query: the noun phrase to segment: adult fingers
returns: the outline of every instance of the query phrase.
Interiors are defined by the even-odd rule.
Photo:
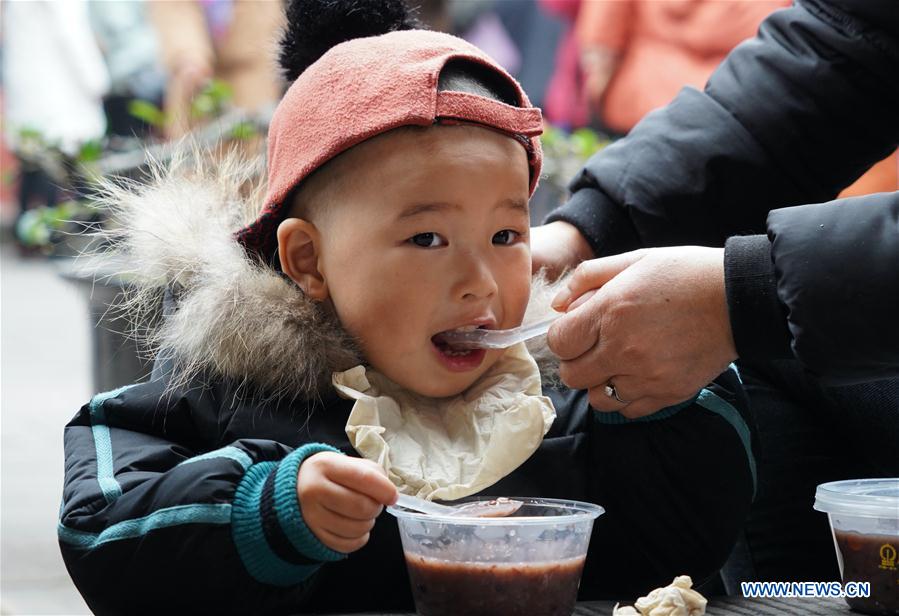
[[[617,400],[603,391],[604,388],[599,387],[589,390],[590,406],[599,412],[617,412],[629,419],[636,419],[651,415],[667,407],[673,406],[681,401],[673,398],[646,396],[635,399],[627,399],[619,391],[619,397],[623,402]]]
[[[563,363],[581,357],[598,343],[601,329],[601,299],[591,294],[591,297],[569,311],[552,324],[548,331],[546,340],[549,348]]]
[[[358,493],[365,495],[381,504],[391,504],[396,501],[397,492],[396,488],[388,479],[382,468],[375,463],[364,459],[346,457],[342,460],[336,460],[326,470],[326,475],[330,480]]]
[[[621,361],[614,349],[615,342],[604,335],[607,328],[600,317],[593,317],[590,321],[592,329],[581,331],[560,331],[558,341],[548,336],[547,341],[550,349],[562,359],[559,364],[559,375],[563,383],[573,389],[589,389],[604,385],[621,370]]]
[[[664,408],[676,405],[690,398],[672,394],[655,392],[652,383],[634,376],[624,375],[615,375],[605,384],[591,388],[588,393],[591,406],[597,410],[606,412],[617,411],[627,418],[634,419],[650,415]],[[607,390],[605,386],[614,386],[614,392]]]
[[[666,381],[655,380],[632,374],[620,374],[612,374],[603,380],[580,389],[588,389],[591,406],[601,411],[618,411],[627,416],[639,417],[653,413],[665,407],[675,405],[692,398],[697,390],[681,388],[674,390],[666,386]],[[614,394],[617,394],[617,399],[605,388],[614,385]]]
[[[575,309],[588,301],[592,297],[597,293],[597,289],[593,289],[586,292],[582,294],[576,298],[568,305],[567,310],[569,312]]]
[[[567,287],[562,289],[551,302],[552,307],[560,311],[567,310],[572,301],[589,290],[598,289],[624,270],[645,256],[646,250],[641,249],[627,253],[585,261],[579,264],[567,282]]]
[[[588,389],[588,397],[591,407],[598,411],[606,412],[621,411],[629,404],[629,400],[626,398],[615,388],[621,401],[617,399],[606,390],[607,384],[603,384]]]
[[[612,375],[602,383],[590,389],[590,395],[591,405],[600,410],[611,410],[620,411],[635,402],[654,394],[648,390],[646,381],[636,377],[619,373]],[[612,390],[605,389],[612,386]]]

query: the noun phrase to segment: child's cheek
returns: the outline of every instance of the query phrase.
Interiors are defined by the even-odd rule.
[[[528,259],[526,263],[526,269],[523,269],[516,279],[516,287],[514,293],[514,297],[513,301],[516,307],[515,313],[519,321],[523,318],[529,301],[531,289],[531,283],[530,260]]]

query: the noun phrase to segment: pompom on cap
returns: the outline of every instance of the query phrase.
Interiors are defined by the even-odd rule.
[[[448,34],[423,30],[404,30],[343,42],[333,47],[298,76],[275,110],[268,132],[268,182],[263,211],[256,220],[236,233],[236,239],[249,252],[270,263],[277,247],[276,230],[290,206],[286,198],[294,188],[320,166],[353,146],[384,132],[406,125],[429,126],[436,124],[472,124],[499,131],[521,142],[528,154],[531,195],[536,187],[542,163],[542,154],[538,138],[543,128],[541,111],[532,105],[518,83],[492,59],[470,43]],[[437,91],[441,69],[451,60],[462,60],[484,66],[508,82],[517,94],[518,106],[509,105],[480,95],[449,90]]]
[[[398,30],[418,29],[422,26],[411,13],[403,0],[291,0],[286,9],[287,25],[280,41],[279,63],[287,81],[292,82],[307,68],[333,47],[348,40],[379,35]]]

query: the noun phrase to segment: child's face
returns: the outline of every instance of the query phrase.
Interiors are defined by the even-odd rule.
[[[437,397],[456,395],[468,387],[501,356],[502,350],[477,350],[461,355],[450,355],[431,339],[438,333],[465,326],[504,329],[520,325],[529,296],[531,274],[528,209],[529,169],[524,148],[512,138],[487,129],[469,126],[438,126],[419,131],[395,131],[355,147],[345,168],[352,175],[338,197],[340,201],[323,219],[318,265],[334,307],[344,327],[361,342],[367,361],[391,380],[422,395]]]

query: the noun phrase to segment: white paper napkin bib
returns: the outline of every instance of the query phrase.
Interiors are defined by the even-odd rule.
[[[453,500],[476,493],[492,485],[522,464],[539,446],[555,418],[555,411],[549,398],[543,396],[538,367],[521,342],[508,349],[489,371],[463,393],[450,398],[428,398],[405,390],[376,371],[360,365],[332,375],[332,381],[340,396],[356,400],[345,428],[350,442],[360,455],[381,465],[401,492],[433,500]]]

